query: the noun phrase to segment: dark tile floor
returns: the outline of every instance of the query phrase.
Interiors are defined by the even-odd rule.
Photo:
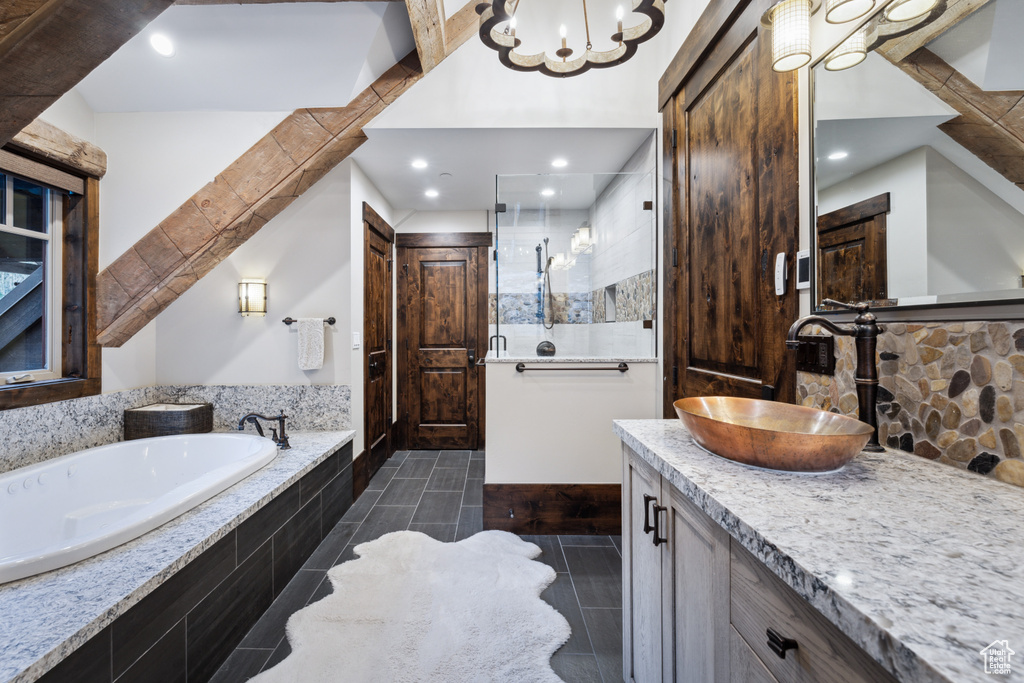
[[[239,683],[278,663],[291,652],[285,634],[285,623],[292,613],[332,592],[326,570],[354,557],[354,546],[395,530],[414,529],[446,542],[461,540],[481,530],[484,452],[456,451],[413,451],[395,453],[373,478],[365,492],[357,500],[211,680],[215,683]],[[621,683],[622,663],[621,560],[619,536],[522,536],[543,550],[538,559],[556,570],[556,578],[542,596],[568,620],[573,632],[568,642],[551,658],[552,669],[568,683]]]

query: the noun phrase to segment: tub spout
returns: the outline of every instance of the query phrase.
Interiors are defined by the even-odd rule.
[[[836,336],[851,336],[855,338],[857,361],[855,375],[855,381],[858,397],[858,418],[872,427],[874,431],[864,450],[871,452],[881,452],[885,449],[878,443],[877,417],[876,406],[877,400],[878,378],[876,360],[877,336],[885,330],[876,323],[876,318],[869,310],[869,303],[850,304],[826,299],[822,303],[857,311],[858,315],[854,320],[852,325],[845,326],[837,325],[827,318],[815,315],[807,316],[796,321],[789,330],[786,341],[786,347],[791,350],[799,348],[798,334],[801,329],[809,324],[818,324]]]
[[[285,421],[287,417],[282,410],[278,416],[269,417],[254,413],[250,413],[241,418],[237,427],[238,431],[243,431],[247,422],[255,426],[257,432],[261,437],[265,436],[264,432],[258,420],[263,420],[277,423],[277,428],[271,428],[272,435],[272,439],[278,446],[282,450],[289,449],[290,446],[286,432],[286,426]]]

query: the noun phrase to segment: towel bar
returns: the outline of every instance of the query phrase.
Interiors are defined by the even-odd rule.
[[[294,319],[290,317],[287,317],[281,321],[286,325],[290,325],[293,323],[298,322],[298,319]],[[330,325],[334,325],[336,323],[336,319],[334,316],[323,319],[326,324]]]
[[[516,364],[515,368],[517,372],[521,373],[528,370],[533,371],[617,371],[624,373],[629,369],[627,363],[621,362],[615,367],[558,367],[554,368],[548,367],[527,367],[525,363],[520,362]]]

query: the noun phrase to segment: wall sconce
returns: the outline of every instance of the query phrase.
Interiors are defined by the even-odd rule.
[[[552,263],[552,268],[556,270],[562,270],[568,267],[564,253],[560,252],[555,254],[554,259]]]
[[[591,228],[588,224],[584,223],[574,233],[571,239],[571,251],[575,254],[589,253],[593,245]]]
[[[238,286],[239,313],[243,316],[265,316],[267,312],[267,282],[262,279],[243,279]]]
[[[891,22],[899,22],[908,21],[917,18],[926,14],[936,7],[939,0],[897,0],[884,9],[884,15],[885,19]]]
[[[836,24],[848,22],[861,18],[873,9],[875,5],[875,0],[827,0],[825,18],[828,23]]]
[[[761,23],[772,30],[772,69],[778,72],[792,71],[805,65],[811,60],[810,31],[810,17],[820,6],[820,0],[781,0],[764,14]]]
[[[862,62],[866,57],[866,29],[860,29],[850,36],[827,56],[824,62],[824,69],[831,71],[837,71],[853,67]]]

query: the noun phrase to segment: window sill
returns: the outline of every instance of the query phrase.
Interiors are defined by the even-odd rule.
[[[44,380],[27,384],[4,385],[0,387],[0,410],[5,410],[95,395],[101,393],[101,383],[99,379],[61,378],[50,380]]]

